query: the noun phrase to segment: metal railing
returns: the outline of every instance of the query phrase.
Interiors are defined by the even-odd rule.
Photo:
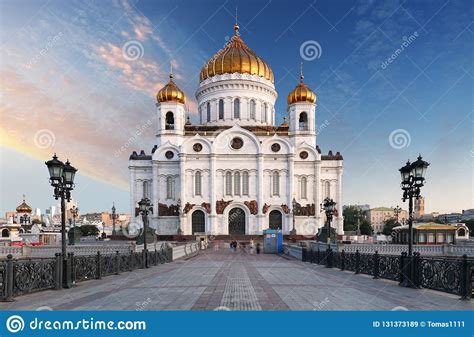
[[[351,271],[357,274],[364,274],[371,275],[374,279],[381,278],[397,281],[402,285],[406,285],[416,288],[425,288],[460,295],[462,299],[468,300],[472,298],[474,275],[474,259],[469,258],[465,255],[461,257],[423,257],[418,253],[414,253],[413,257],[409,257],[404,251],[401,255],[382,255],[377,252],[370,254],[359,253],[358,249],[355,253],[342,251],[335,251],[331,249],[321,250],[314,250],[302,247],[301,261],[323,265],[329,268],[338,268],[343,271]],[[287,248],[287,252],[291,252],[291,248]]]
[[[14,297],[34,292],[50,289],[60,290],[63,286],[63,282],[64,262],[60,253],[56,253],[54,258],[22,258],[14,259],[12,255],[8,255],[6,260],[0,261],[0,301],[12,301]],[[71,278],[73,284],[93,279],[100,279],[104,276],[112,275],[156,265],[172,261],[172,248],[159,250],[123,253],[116,251],[115,254],[102,254],[99,250],[96,255],[80,256],[75,256],[74,253],[68,253],[66,262],[71,265],[70,271],[71,275],[65,275]],[[148,266],[145,265],[147,260]]]

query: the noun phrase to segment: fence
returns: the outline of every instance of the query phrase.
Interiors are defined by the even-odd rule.
[[[8,255],[7,259],[0,261],[0,301],[12,301],[13,297],[48,289],[61,289],[64,283],[63,275],[74,283],[95,279],[100,279],[104,276],[120,274],[122,272],[130,271],[173,261],[173,248],[165,248],[161,250],[122,253],[117,251],[113,254],[103,254],[99,251],[94,255],[83,255],[77,256],[73,253],[68,253],[67,259],[63,259],[61,253],[56,253],[54,258],[22,258],[14,259],[12,255]]]
[[[424,255],[443,256],[457,256],[461,257],[463,255],[474,256],[474,246],[470,245],[455,245],[450,244],[446,245],[413,245],[413,251]],[[373,254],[376,250],[379,254],[398,255],[407,250],[407,245],[399,244],[359,244],[339,244],[339,251],[344,250],[346,253],[359,251],[361,253],[369,253]]]
[[[423,257],[418,253],[414,253],[413,257],[409,257],[404,251],[401,255],[382,255],[377,252],[370,254],[355,252],[335,251],[331,249],[323,250],[314,250],[303,247],[294,246],[293,248],[287,247],[285,253],[294,256],[298,254],[290,254],[295,249],[301,249],[301,261],[320,264],[330,268],[336,267],[343,271],[351,271],[357,274],[364,274],[371,275],[374,279],[381,278],[397,281],[402,285],[418,288],[426,288],[460,295],[462,299],[471,299],[473,290],[474,270],[474,259],[469,258],[465,255],[459,258],[449,257]]]
[[[118,251],[121,253],[126,253],[132,250],[135,251],[135,243],[131,242],[124,243],[118,244],[113,243],[109,244],[104,243],[96,244],[89,244],[67,245],[67,253],[74,253],[74,255],[92,255],[99,251],[103,254],[112,254]],[[4,246],[0,247],[0,257],[4,258],[10,254],[16,257],[54,257],[56,253],[61,253],[61,246],[25,246],[27,245],[19,247]]]

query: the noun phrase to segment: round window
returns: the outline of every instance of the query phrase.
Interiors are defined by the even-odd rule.
[[[174,153],[172,151],[168,151],[165,153],[165,157],[168,159],[172,159],[174,157]]]
[[[300,152],[300,158],[303,159],[307,159],[308,157],[308,152],[304,151]]]
[[[236,150],[242,148],[244,143],[242,139],[238,137],[236,137],[232,139],[231,143],[231,147]]]
[[[202,148],[202,144],[198,143],[196,143],[193,145],[193,149],[195,152],[199,152],[201,151],[203,147]]]
[[[272,143],[271,150],[274,152],[279,152],[281,148],[281,147],[278,143],[274,143],[273,145]]]

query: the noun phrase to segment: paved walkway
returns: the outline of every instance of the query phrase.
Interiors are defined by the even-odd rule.
[[[45,310],[474,310],[474,302],[462,301],[456,296],[429,290],[418,290],[403,288],[391,281],[383,280],[374,280],[370,277],[300,262],[293,259],[274,255],[252,255],[239,252],[230,252],[226,246],[217,251],[209,250],[193,258],[162,265],[145,270],[138,270],[104,278],[80,283],[72,289],[57,291],[46,291],[19,297],[13,303],[0,303],[2,310],[12,309]]]

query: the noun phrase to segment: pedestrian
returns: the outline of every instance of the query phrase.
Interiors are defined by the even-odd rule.
[[[260,254],[260,243],[257,243],[256,248],[256,253],[259,254]]]
[[[250,246],[250,254],[253,255],[254,249],[254,242],[252,238],[250,241],[249,248]]]

